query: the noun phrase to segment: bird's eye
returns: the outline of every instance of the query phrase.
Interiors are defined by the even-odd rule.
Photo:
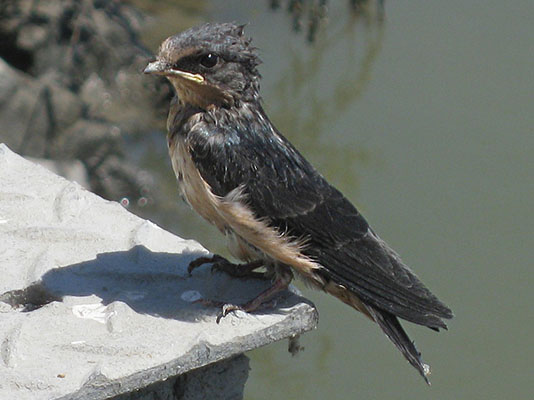
[[[199,60],[201,65],[207,68],[211,68],[215,66],[216,65],[218,61],[218,57],[217,55],[212,53],[207,53],[209,54],[202,55]]]

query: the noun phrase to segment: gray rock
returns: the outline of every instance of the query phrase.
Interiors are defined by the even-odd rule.
[[[45,152],[46,129],[48,125],[47,117],[44,106],[44,102],[40,99],[41,86],[30,77],[15,69],[1,59],[0,60],[0,123],[2,127],[1,139],[12,147],[18,150],[25,148],[25,152],[34,156],[42,156]],[[28,140],[31,135],[34,141]]]
[[[123,138],[119,127],[108,122],[80,119],[68,129],[57,144],[57,152],[65,157],[82,160],[88,172],[91,189],[96,192],[112,199],[129,198],[133,200],[141,198],[149,191],[153,183],[152,178],[149,174],[145,174],[135,165],[123,158]]]
[[[131,198],[134,202],[143,199],[150,190],[151,179],[144,179],[148,173],[135,167],[127,158],[128,153],[118,135],[141,135],[153,130],[158,97],[156,87],[162,87],[160,82],[142,76],[140,72],[146,63],[147,52],[139,41],[138,35],[143,17],[133,6],[110,0],[5,0],[0,7],[0,33],[2,37],[0,56],[0,139],[19,153],[33,157],[66,160],[77,158],[85,165],[90,177],[91,189],[110,199]],[[73,140],[68,136],[72,133],[88,135],[86,140]],[[157,121],[163,121],[165,117],[158,115]],[[63,146],[77,143],[80,147]],[[88,129],[78,129],[81,123]],[[103,133],[108,136],[95,138]],[[168,95],[168,89],[162,96]]]
[[[79,96],[61,85],[61,79],[57,71],[50,71],[40,76],[39,81],[43,91],[45,88],[49,90],[50,111],[52,116],[52,128],[56,134],[61,132],[81,118],[84,106]],[[42,100],[48,101],[47,98]]]

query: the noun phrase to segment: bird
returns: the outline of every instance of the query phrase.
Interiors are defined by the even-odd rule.
[[[389,245],[380,238],[353,204],[323,177],[272,123],[263,108],[260,90],[259,54],[251,39],[244,32],[245,26],[232,23],[205,23],[163,40],[156,58],[146,66],[143,73],[166,77],[174,89],[175,95],[171,102],[167,122],[167,143],[172,166],[176,176],[181,196],[201,216],[220,230],[226,237],[230,253],[243,263],[235,265],[219,255],[198,258],[189,265],[189,272],[210,261],[223,270],[241,277],[263,274],[271,279],[269,287],[245,304],[224,304],[218,319],[235,310],[253,312],[285,290],[295,276],[312,287],[333,295],[377,324],[428,384],[430,369],[400,323],[399,318],[437,331],[448,328],[444,320],[454,317],[452,311],[427,288]]]

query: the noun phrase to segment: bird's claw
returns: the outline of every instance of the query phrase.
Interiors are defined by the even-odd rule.
[[[205,264],[212,263],[226,262],[229,263],[225,258],[219,255],[215,254],[216,255],[204,257],[200,257],[190,262],[187,269],[188,275],[191,276],[194,269],[195,269]],[[212,273],[213,271],[213,266],[212,268]]]
[[[242,311],[246,313],[249,313],[256,310],[260,308],[265,309],[270,309],[276,307],[279,300],[275,298],[267,302],[262,303],[261,305],[255,306],[252,301],[241,305],[235,304],[223,304],[219,313],[216,320],[217,324],[219,324],[221,319],[225,317],[233,311]]]
[[[230,304],[218,301],[207,299],[200,299],[193,302],[195,304],[201,304],[208,307],[213,307],[220,308],[220,312],[218,314],[216,319],[216,323],[219,324],[222,318],[226,317],[230,312],[238,310],[247,312],[241,305]]]
[[[222,318],[226,317],[230,312],[239,310],[247,312],[241,306],[232,304],[224,304],[216,319],[216,323],[219,324]]]

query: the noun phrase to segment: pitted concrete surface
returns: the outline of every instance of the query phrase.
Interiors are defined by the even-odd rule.
[[[263,281],[233,279],[222,273],[211,273],[209,266],[198,268],[190,278],[185,270],[190,261],[209,252],[196,242],[182,239],[130,213],[117,203],[107,201],[15,154],[4,145],[0,145],[0,399],[102,399],[132,391],[203,366],[314,328],[317,322],[317,313],[313,306],[297,294],[289,292],[281,295],[276,307],[249,314],[239,312],[231,314],[216,325],[217,309],[194,302],[201,298],[234,303],[249,300],[269,284]]]

